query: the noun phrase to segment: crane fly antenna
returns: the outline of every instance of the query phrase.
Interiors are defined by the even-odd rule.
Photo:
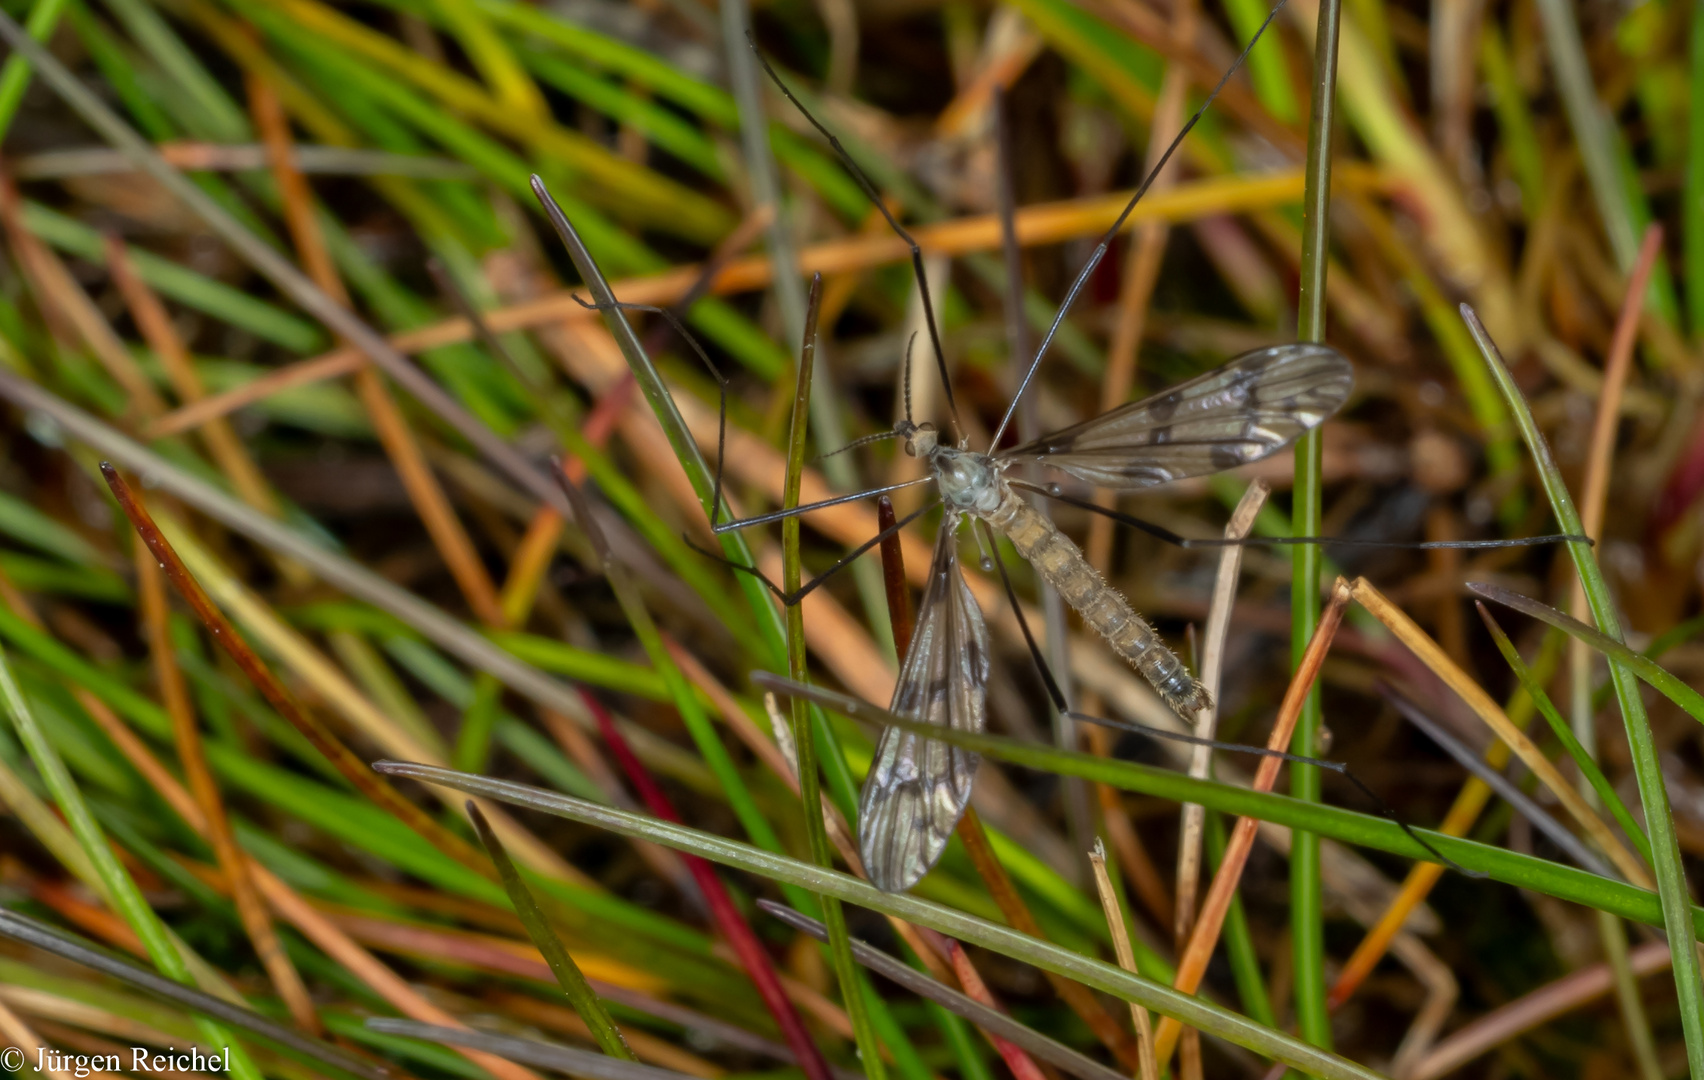
[[[1073,721],[1132,732],[1154,738],[1317,767],[1342,776],[1368,800],[1379,816],[1389,821],[1442,864],[1470,878],[1483,879],[1486,874],[1463,867],[1443,854],[1405,822],[1393,808],[1350,770],[1347,764],[1260,747],[1205,738],[1128,721],[1114,720],[1069,709],[1054,675],[1029,627],[1008,572],[996,549],[995,562],[1007,598],[1048,695],[1056,710]],[[988,531],[987,523],[979,520],[977,524]]]
[[[872,180],[835,135],[810,112],[783,81],[759,49],[748,29],[746,36],[747,42],[767,75],[787,100],[829,144],[853,178],[896,235],[909,245],[914,275],[919,291],[939,375],[956,435],[962,432],[955,397],[949,377],[920,245],[888,208]]]
[[[1181,143],[1213,103],[1232,77],[1243,65],[1252,50],[1288,0],[1278,0],[1243,50],[1167,147],[1152,169],[1146,175],[1115,221],[1105,233],[1071,285],[1022,378],[990,443],[989,452],[993,452],[1010,423],[1018,406],[1071,307],[1084,289],[1091,275],[1108,253],[1111,244],[1136,206],[1155,181]]]
[[[1011,485],[1104,517],[1148,534],[1166,543],[1185,549],[1221,548],[1235,546],[1289,546],[1309,544],[1337,546],[1421,550],[1453,549],[1464,550],[1484,550],[1579,542],[1592,545],[1592,538],[1577,534],[1549,534],[1527,538],[1449,541],[1400,541],[1318,536],[1291,537],[1189,538],[1141,518],[1039,485],[1012,479]]]
[[[899,437],[901,433],[897,429],[888,431],[878,432],[860,437],[834,450],[819,455],[812,461],[819,462],[866,445]]]
[[[911,378],[913,351],[916,335],[914,331],[908,338],[903,362],[902,377],[902,389],[905,421],[911,426],[914,422],[912,404],[912,391]]]

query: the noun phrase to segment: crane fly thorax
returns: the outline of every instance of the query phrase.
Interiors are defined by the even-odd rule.
[[[1001,471],[991,456],[966,450],[938,446],[927,460],[936,480],[938,490],[949,509],[983,518],[995,512],[1003,502],[1005,485]]]

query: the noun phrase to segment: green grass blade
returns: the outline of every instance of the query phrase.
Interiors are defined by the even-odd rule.
[[[871,1080],[885,1080],[886,1073],[864,995],[862,981],[852,955],[844,914],[837,900],[826,896],[821,898],[832,963],[865,1070]],[[817,343],[817,319],[821,298],[821,275],[815,275],[802,317],[800,362],[795,382],[782,505],[785,510],[799,505],[813,401],[812,387]],[[832,869],[833,859],[822,811],[817,741],[808,702],[796,698],[791,701],[792,732],[797,761],[801,810],[812,859],[817,865]],[[798,516],[785,518],[782,528],[783,569],[782,589],[795,594],[802,585],[801,522]],[[795,681],[809,677],[802,605],[793,602],[785,610],[788,669]]]
[[[846,695],[796,683],[768,673],[757,672],[753,681],[776,692],[806,696],[833,710],[871,724],[912,730],[1000,761],[1063,776],[1078,776],[1139,794],[1181,803],[1194,802],[1223,813],[1254,818],[1321,834],[1326,838],[1432,862],[1435,856],[1413,840],[1400,825],[1385,818],[1285,796],[1264,794],[1214,781],[1193,779],[1168,770],[1006,738],[928,727]],[[1498,880],[1656,924],[1662,912],[1654,894],[1560,864],[1486,845],[1418,830],[1432,845],[1461,866]]]
[[[1468,583],[1467,588],[1478,595],[1537,619],[1585,643],[1665,695],[1700,723],[1704,723],[1704,696],[1648,657],[1607,635],[1554,608],[1491,583]]]
[[[603,1052],[612,1057],[635,1061],[637,1057],[628,1045],[620,1030],[547,920],[497,836],[476,804],[469,799],[466,809],[481,842],[495,866],[504,889],[532,941],[544,958],[575,1011],[585,1023]]]
[[[1648,864],[1652,861],[1648,839],[1596,762],[1580,743],[1569,724],[1562,718],[1529,667],[1520,656],[1514,645],[1483,604],[1477,604],[1481,616],[1494,641],[1521,685],[1588,782]]]
[[[641,815],[612,810],[526,786],[424,766],[382,762],[374,767],[392,775],[412,776],[476,795],[530,807],[629,836],[638,836],[721,863],[915,923],[1060,974],[1126,1001],[1133,1001],[1204,1032],[1327,1080],[1379,1080],[1377,1073],[1212,1004],[1062,947],[909,895],[884,893],[859,879],[812,864],[768,853],[741,843]]]
[[[0,70],[0,139],[4,138],[27,89],[31,75],[30,63],[21,56],[12,55]],[[46,41],[51,37],[67,4],[67,0],[34,0],[25,27],[28,33],[39,41]]]
[[[1689,1067],[1694,1077],[1704,1076],[1704,997],[1687,885],[1658,752],[1630,663],[1612,656],[1610,664],[1642,800],[1665,923],[1668,931]],[[1562,532],[1584,534],[1577,510],[1539,428],[1492,341],[1470,308],[1464,304],[1462,314],[1482,351],[1489,369],[1501,388],[1534,461]],[[1589,546],[1572,542],[1568,546],[1594,618],[1605,635],[1613,641],[1622,635],[1610,592]]]
[[[16,683],[4,650],[0,650],[0,699],[20,739],[95,870],[104,898],[138,936],[157,968],[176,983],[189,984],[192,978],[190,961],[147,902],[129,872],[119,862],[64,763],[47,738]],[[248,1054],[221,1023],[201,1017],[196,1025],[210,1047],[231,1049],[227,1070],[236,1080],[263,1080]]]
[[[1326,278],[1329,261],[1329,218],[1332,141],[1341,14],[1340,0],[1320,0],[1315,38],[1314,68],[1304,181],[1301,280],[1296,331],[1301,342],[1325,341]],[[1332,1045],[1324,957],[1323,885],[1319,836],[1299,831],[1293,837],[1290,855],[1290,911],[1298,1028],[1303,1038],[1324,1049]],[[1313,544],[1294,548],[1291,587],[1291,668],[1299,665],[1321,616],[1321,549]],[[1317,427],[1301,437],[1296,446],[1291,525],[1297,535],[1319,535],[1322,531],[1323,441]],[[1291,753],[1316,758],[1322,717],[1320,690],[1316,685],[1307,696],[1291,742]],[[1296,764],[1290,772],[1290,790],[1297,798],[1313,801],[1322,799],[1322,783],[1318,767]]]

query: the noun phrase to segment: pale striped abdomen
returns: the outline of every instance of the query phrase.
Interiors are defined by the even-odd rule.
[[[1010,539],[1018,551],[1082,618],[1109,642],[1152,686],[1178,715],[1193,725],[1197,712],[1211,704],[1207,691],[1190,674],[1180,659],[1161,642],[1151,627],[1084,557],[1079,547],[1008,487],[1000,505],[986,520]]]

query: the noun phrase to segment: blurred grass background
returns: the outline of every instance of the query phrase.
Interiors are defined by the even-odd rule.
[[[337,770],[289,716],[299,710],[353,753],[449,765],[658,815],[808,861],[851,833],[870,732],[825,712],[793,714],[836,820],[807,830],[789,757],[748,675],[789,662],[785,627],[758,587],[691,549],[711,543],[695,483],[604,323],[573,298],[583,279],[534,201],[529,175],[548,184],[621,301],[674,307],[728,384],[727,494],[747,514],[783,504],[794,414],[811,422],[795,500],[915,476],[894,443],[814,458],[896,419],[906,342],[917,334],[916,413],[945,418],[908,254],[819,135],[756,72],[740,27],[851,152],[920,243],[967,436],[984,446],[1067,284],[1143,173],[1268,14],[1259,0],[816,0],[544,0],[38,0],[0,5],[251,236],[393,340],[461,408],[540,467],[555,453],[591,492],[612,563],[434,410],[372,366],[96,130],[15,53],[0,71],[0,362],[8,376],[0,493],[0,640],[19,693],[0,732],[0,901],[417,1077],[521,1077],[522,1066],[362,1027],[363,1017],[398,1014],[609,1049],[608,1028],[567,1006],[452,794],[404,783],[399,790]],[[1514,538],[1558,529],[1521,425],[1456,306],[1476,309],[1576,496],[1627,640],[1685,687],[1700,681],[1704,363],[1704,18],[1683,4],[1344,0],[1324,296],[1326,337],[1356,363],[1356,396],[1324,430],[1319,509],[1325,534],[1390,540]],[[1203,993],[1277,1032],[1329,1002],[1335,1051],[1400,1076],[1682,1076],[1690,1058],[1662,939],[1553,887],[1439,876],[1400,853],[1327,844],[1321,863],[1323,955],[1292,955],[1289,833],[1267,829],[1253,850]],[[487,810],[545,914],[640,1061],[702,1077],[860,1071],[971,1079],[1039,1068],[914,994],[868,976],[848,995],[846,958],[758,912],[759,897],[824,915],[809,889],[696,866],[660,846],[544,815]],[[1138,209],[1067,320],[1019,419],[1026,431],[1058,428],[1296,333],[1316,1],[1291,0]],[[1102,836],[1142,974],[1170,981],[1181,840],[1176,800],[986,761],[974,797],[987,845],[954,846],[917,895],[1110,961],[1115,937],[1094,891],[1087,846]],[[1345,761],[1405,819],[1552,862],[1569,857],[1380,697],[1386,684],[1499,767],[1509,754],[1448,681],[1356,606],[1320,673],[1327,756]],[[1336,549],[1334,568],[1370,580],[1521,725],[1538,713],[1462,586],[1485,580],[1589,617],[1559,549],[1472,552]],[[76,1052],[222,1036],[112,980],[14,941],[0,946],[0,1034]],[[1127,1075],[1133,1027],[1111,998],[1070,989],[985,942],[943,953],[927,934],[847,906],[850,931]],[[1595,757],[1615,836],[1642,850],[1641,763],[1601,656],[1538,621],[1498,616],[1568,722],[1530,731],[1572,784]],[[1224,651],[1220,737],[1262,743],[1289,679],[1291,556],[1248,550]],[[895,674],[894,635],[875,553],[805,603],[792,639],[816,680],[885,703]],[[1059,507],[1059,522],[1180,649],[1207,618],[1217,562]],[[106,456],[138,478],[163,531],[294,703],[269,700],[163,585],[94,468]],[[1121,504],[1182,534],[1212,536],[1256,477],[1277,488],[1254,531],[1285,532],[1293,464],[1289,456]],[[1056,614],[1011,560],[1080,708],[1149,723],[1164,717],[1134,675]],[[1704,744],[1680,690],[1645,695],[1684,867],[1704,853]],[[997,734],[1054,742],[1045,696],[996,583],[966,563],[999,645],[989,710]],[[632,316],[689,432],[713,455],[718,381],[665,319]],[[805,574],[876,534],[874,508],[861,502],[811,516],[802,532]],[[1268,1063],[1212,1037],[1174,1066],[1194,1075],[1265,1075]],[[795,393],[806,276],[822,273],[821,342],[807,395]],[[1067,730],[1074,750],[1181,767],[1177,747]],[[259,1044],[244,1069],[293,1078],[321,1068]],[[928,566],[932,518],[908,531],[902,550],[914,588]],[[254,539],[268,520],[324,555],[319,562]],[[780,579],[780,529],[748,536],[757,563]],[[1230,825],[1206,797],[1209,871]],[[1325,773],[1325,802],[1367,811],[1352,787]],[[1254,767],[1222,755],[1217,800]],[[182,493],[197,480],[226,496],[222,515]],[[158,455],[146,469],[112,449],[124,435]],[[1562,818],[1556,799],[1519,768],[1510,775]],[[88,414],[82,428],[28,389]],[[1003,252],[1002,191],[1016,207]]]

